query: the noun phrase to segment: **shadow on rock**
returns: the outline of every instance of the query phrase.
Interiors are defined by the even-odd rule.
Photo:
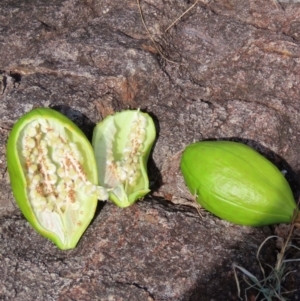
[[[92,140],[93,130],[96,124],[90,120],[87,116],[81,113],[81,112],[70,107],[65,105],[55,105],[51,107],[51,108],[61,113],[66,116],[74,122],[83,132],[87,137],[90,142]]]

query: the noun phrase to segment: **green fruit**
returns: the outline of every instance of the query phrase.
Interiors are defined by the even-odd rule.
[[[226,141],[206,141],[192,144],[187,147],[184,152],[181,159],[181,170],[186,184],[192,194],[196,196],[198,203],[212,213],[221,218],[237,224],[245,225],[258,226],[291,222],[296,206],[290,186],[280,171],[269,161],[254,150],[244,144]]]
[[[120,207],[127,207],[133,204],[137,200],[141,198],[149,192],[149,182],[147,172],[147,162],[149,154],[155,138],[155,127],[152,119],[149,115],[138,110],[127,110],[109,116],[95,126],[92,142],[96,159],[98,171],[98,180],[100,185],[105,187],[109,192],[109,197],[114,203]]]
[[[12,190],[18,205],[29,223],[42,235],[50,239],[61,249],[69,249],[74,248],[93,217],[97,204],[97,196],[104,200],[108,196],[104,188],[97,187],[97,172],[95,159],[91,145],[83,133],[73,122],[63,115],[49,108],[35,109],[21,117],[14,126],[9,136],[7,147],[7,164]]]

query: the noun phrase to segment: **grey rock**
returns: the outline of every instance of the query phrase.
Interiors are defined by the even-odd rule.
[[[256,260],[256,251],[265,238],[274,232],[274,227],[250,228],[229,224],[201,210],[202,218],[195,209],[185,206],[194,204],[179,172],[180,153],[188,143],[204,139],[229,139],[249,144],[267,157],[281,169],[285,169],[296,198],[299,196],[299,158],[300,124],[299,101],[300,62],[299,27],[300,5],[294,1],[287,2],[269,1],[200,1],[172,27],[166,32],[167,27],[192,5],[183,0],[159,1],[149,0],[140,2],[144,19],[157,46],[152,43],[143,25],[136,1],[77,0],[27,1],[2,0],[0,4],[0,195],[0,300],[149,300],[220,301],[237,300],[237,292],[232,267],[233,262],[243,266],[261,278]],[[5,146],[10,129],[19,117],[33,108],[41,106],[52,107],[68,116],[91,138],[94,125],[108,114],[128,108],[139,108],[150,113],[156,122],[158,136],[149,164],[152,194],[128,209],[120,209],[109,203],[105,204],[75,249],[71,251],[61,251],[34,231],[20,213],[13,198],[6,169]],[[275,243],[270,242],[261,253],[265,263],[274,264],[278,250]],[[299,274],[295,273],[289,280],[288,289],[299,288]],[[297,301],[299,289],[291,297]],[[249,290],[248,300],[255,294]]]

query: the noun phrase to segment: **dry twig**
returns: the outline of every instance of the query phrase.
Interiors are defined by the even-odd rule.
[[[174,21],[172,22],[170,26],[168,26],[168,28],[164,31],[166,32],[172,27],[186,14],[197,4],[199,0],[195,0],[197,1],[192,5]]]
[[[169,59],[161,52],[153,38],[152,35],[149,30],[145,22],[142,10],[140,4],[140,0],[137,0],[137,2],[141,18],[142,22],[144,27],[147,32],[147,33],[153,44],[158,53],[167,61],[174,64],[180,65],[180,63],[175,62]]]

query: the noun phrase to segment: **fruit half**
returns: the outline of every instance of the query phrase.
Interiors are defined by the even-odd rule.
[[[97,204],[97,198],[106,199],[108,196],[104,188],[96,186],[98,181],[96,164],[93,150],[90,143],[80,129],[69,119],[55,110],[48,108],[39,108],[31,111],[20,118],[14,126],[9,136],[7,146],[7,164],[12,190],[17,203],[29,223],[42,235],[53,241],[61,249],[71,249],[75,247],[94,215]]]
[[[137,200],[141,198],[149,192],[149,182],[147,172],[147,163],[150,151],[156,136],[155,127],[152,119],[149,115],[138,110],[126,110],[107,117],[102,121],[98,123],[94,130],[92,142],[97,163],[99,184],[104,187],[109,191],[109,197],[114,203],[120,207],[127,207],[133,204]]]

